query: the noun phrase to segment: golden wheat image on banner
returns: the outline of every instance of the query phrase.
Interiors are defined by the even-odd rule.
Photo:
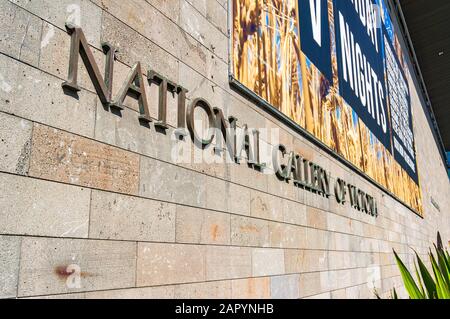
[[[333,76],[332,82],[328,80],[302,51],[299,24],[298,0],[232,0],[232,70],[234,79],[238,81],[330,148],[387,190],[393,194],[419,214],[423,214],[420,188],[408,175],[394,159],[391,151],[382,144],[361,120],[353,109],[339,95],[338,69],[336,52],[335,29],[333,14],[333,0],[328,0],[328,11],[331,40],[331,48],[330,52]]]

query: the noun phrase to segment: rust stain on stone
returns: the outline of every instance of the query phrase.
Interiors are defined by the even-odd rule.
[[[68,270],[69,266],[60,265],[55,267],[54,272],[61,280],[66,280],[67,278],[75,273],[75,270],[70,271]],[[90,273],[84,272],[80,272],[80,274],[79,274],[81,278],[94,277],[95,275]]]
[[[216,241],[218,236],[219,230],[219,226],[216,224],[215,224],[211,226],[211,231],[210,229],[211,235],[213,240]]]
[[[55,274],[61,279],[65,279],[74,273],[75,271],[70,272],[67,270],[67,266],[56,266],[54,270]]]
[[[257,227],[255,226],[240,226],[241,231],[246,232],[252,232],[257,233],[259,232]]]
[[[254,280],[253,279],[249,279],[248,284],[248,290],[249,294],[253,295],[255,291],[254,282]]]

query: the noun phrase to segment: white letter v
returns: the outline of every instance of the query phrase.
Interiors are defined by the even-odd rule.
[[[313,37],[320,47],[321,47],[321,0],[310,0],[310,9],[312,25],[313,33]]]

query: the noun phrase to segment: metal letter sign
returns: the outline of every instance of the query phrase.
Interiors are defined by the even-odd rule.
[[[261,172],[266,168],[266,163],[261,163],[260,148],[260,132],[255,129],[250,129],[246,123],[237,126],[237,119],[231,116],[227,120],[221,109],[212,107],[210,103],[202,98],[195,98],[186,110],[186,96],[187,90],[175,83],[170,82],[167,78],[153,71],[148,71],[147,82],[142,72],[141,62],[136,62],[131,69],[127,78],[113,102],[111,89],[113,80],[115,49],[109,45],[105,46],[106,61],[105,66],[105,81],[102,77],[82,30],[76,27],[67,26],[72,38],[68,81],[63,83],[63,87],[72,91],[79,91],[78,82],[78,61],[81,56],[102,103],[121,112],[127,110],[123,103],[127,95],[132,95],[139,101],[140,113],[138,119],[148,125],[153,120],[150,116],[146,92],[148,85],[155,84],[159,86],[158,113],[158,121],[154,122],[154,126],[161,128],[165,131],[168,127],[166,122],[167,110],[167,94],[178,94],[178,127],[175,133],[182,138],[188,134],[184,133],[186,124],[194,144],[201,148],[208,148],[216,137],[215,151],[220,152],[228,149],[230,157],[238,165],[244,162],[251,168]],[[272,160],[275,172],[279,179],[292,185],[326,198],[330,198],[332,186],[331,181],[331,173],[315,163],[292,151],[288,151],[284,145],[278,145],[273,149]],[[345,204],[348,196],[352,207],[374,217],[378,216],[376,200],[359,188],[338,179],[334,187],[336,198],[339,204]],[[196,129],[195,112],[197,108],[203,109],[208,118],[208,135],[206,139],[199,135]],[[327,41],[318,40],[322,45]],[[317,29],[313,36],[317,38]],[[320,12],[319,8],[313,12]]]

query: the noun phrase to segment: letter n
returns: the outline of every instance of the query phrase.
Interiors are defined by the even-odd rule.
[[[106,82],[103,78],[84,34],[81,28],[74,26],[70,24],[66,24],[66,28],[71,36],[71,41],[70,56],[68,80],[62,84],[63,88],[76,92],[80,91],[78,84],[78,77],[79,55],[81,57],[97,93],[101,101],[104,105],[108,105],[111,101],[114,59],[116,50],[112,46],[106,43],[102,45],[107,56],[105,70]]]

